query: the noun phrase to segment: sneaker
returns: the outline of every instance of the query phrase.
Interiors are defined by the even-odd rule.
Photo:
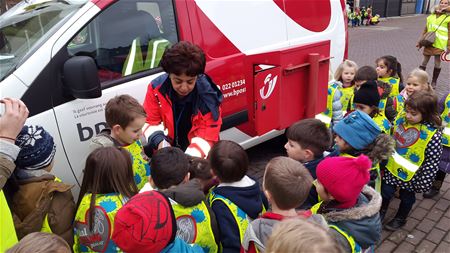
[[[395,231],[399,229],[405,225],[406,223],[406,219],[400,218],[394,218],[388,223],[384,226],[386,230],[391,231]]]
[[[436,187],[431,187],[429,191],[424,193],[423,192],[423,197],[426,198],[432,198],[437,195],[439,194],[439,189],[434,188]]]

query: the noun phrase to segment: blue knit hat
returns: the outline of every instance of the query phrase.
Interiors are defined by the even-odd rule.
[[[34,170],[42,169],[48,166],[52,162],[55,155],[56,150],[56,146],[51,135],[40,126],[34,126],[24,126],[21,131],[17,137],[15,144],[21,148],[15,163],[19,169]]]
[[[348,143],[349,145],[358,150],[361,150],[365,148],[370,144],[373,143],[376,138],[381,132],[380,128],[376,124],[370,116],[365,113],[358,110],[351,113],[346,117],[340,121],[333,127],[333,131]]]

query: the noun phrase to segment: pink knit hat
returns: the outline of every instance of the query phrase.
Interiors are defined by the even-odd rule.
[[[361,192],[364,185],[368,183],[370,179],[370,173],[369,173],[372,163],[368,157],[364,155],[360,155],[358,158],[342,157],[335,157],[327,158],[318,164],[316,172],[318,181],[323,185],[327,192],[331,194],[334,198],[334,199],[340,203],[339,207],[344,208],[349,208],[355,205],[359,195]]]

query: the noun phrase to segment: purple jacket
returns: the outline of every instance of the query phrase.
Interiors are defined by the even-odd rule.
[[[439,169],[444,172],[446,173],[450,173],[450,147],[444,146],[443,147],[443,151],[439,164]],[[445,101],[449,93],[446,94],[446,95],[441,98],[438,105],[439,107],[439,111],[440,115],[444,110],[445,106]]]

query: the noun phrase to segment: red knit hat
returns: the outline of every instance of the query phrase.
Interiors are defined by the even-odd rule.
[[[141,252],[160,252],[168,245],[174,241],[176,232],[177,231],[175,217],[169,201],[164,195],[156,191],[149,191],[137,195],[131,198],[116,214],[114,222],[114,229],[112,237],[113,240],[119,248],[128,253]]]
[[[355,205],[359,195],[361,192],[364,185],[368,183],[370,179],[370,173],[369,173],[372,163],[368,157],[364,155],[360,155],[358,158],[342,157],[335,157],[327,158],[318,164],[316,172],[318,181],[323,185],[327,192],[331,194],[335,200],[339,202],[341,208],[349,208]]]

